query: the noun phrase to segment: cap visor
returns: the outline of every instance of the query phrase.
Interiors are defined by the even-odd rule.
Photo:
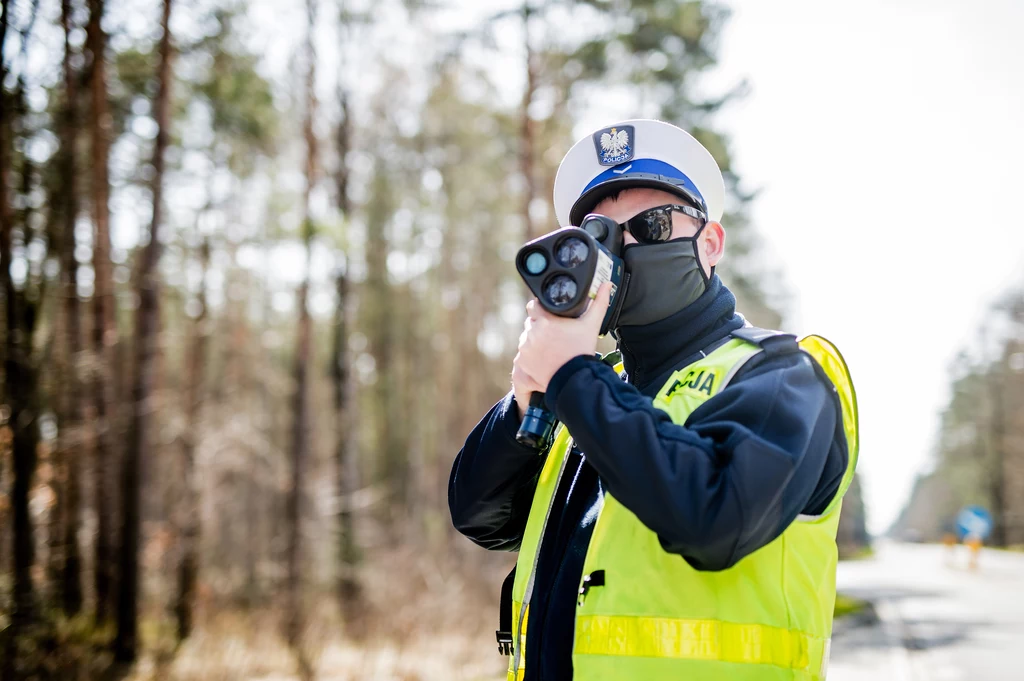
[[[570,224],[576,226],[604,199],[610,195],[626,189],[637,188],[649,188],[662,190],[684,199],[703,210],[701,203],[685,188],[665,181],[652,178],[634,177],[626,177],[609,179],[591,188],[579,197],[571,209],[569,214]]]

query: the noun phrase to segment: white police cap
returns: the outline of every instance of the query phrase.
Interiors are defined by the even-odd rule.
[[[612,192],[634,187],[647,187],[661,189],[684,197],[705,211],[710,221],[720,221],[723,211],[725,190],[721,171],[709,151],[687,132],[666,122],[648,119],[632,119],[603,128],[577,142],[564,157],[557,172],[554,185],[554,205],[559,225],[578,225],[582,219],[599,201]]]

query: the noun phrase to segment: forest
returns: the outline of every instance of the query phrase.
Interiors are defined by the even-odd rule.
[[[917,477],[911,496],[891,531],[894,536],[917,541],[937,541],[948,535],[957,535],[956,516],[966,505],[979,505],[991,513],[993,521],[988,544],[1024,550],[1024,285],[1007,291],[987,312],[987,323],[975,330],[973,342],[960,351],[949,367],[949,398],[941,415],[931,468]]]

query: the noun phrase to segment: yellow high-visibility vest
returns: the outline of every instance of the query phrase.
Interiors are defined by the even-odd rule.
[[[837,557],[836,537],[842,498],[851,483],[857,462],[858,438],[856,397],[847,367],[834,345],[819,336],[809,336],[798,343],[821,367],[838,393],[849,454],[848,463],[840,488],[821,516],[797,518],[778,538],[723,571],[697,571],[680,556],[663,550],[656,534],[607,492],[584,561],[580,599],[576,607],[573,664],[575,681],[719,681],[817,681],[825,678],[832,627]],[[528,661],[524,656],[537,558],[548,514],[573,439],[565,427],[559,426],[539,478],[518,559],[512,593],[513,652],[509,664],[509,681],[522,681]],[[742,366],[762,350],[760,344],[735,336],[704,358],[672,374],[653,401],[680,426],[695,409],[723,389]],[[601,588],[585,588],[599,580]],[[736,333],[756,341],[756,335]]]

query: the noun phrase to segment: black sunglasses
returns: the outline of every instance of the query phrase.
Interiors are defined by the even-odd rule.
[[[704,212],[692,206],[676,204],[668,204],[648,209],[639,213],[620,225],[623,230],[630,232],[639,244],[653,244],[667,241],[671,239],[672,231],[672,212],[678,211],[699,221],[698,234],[707,222],[707,217]]]

